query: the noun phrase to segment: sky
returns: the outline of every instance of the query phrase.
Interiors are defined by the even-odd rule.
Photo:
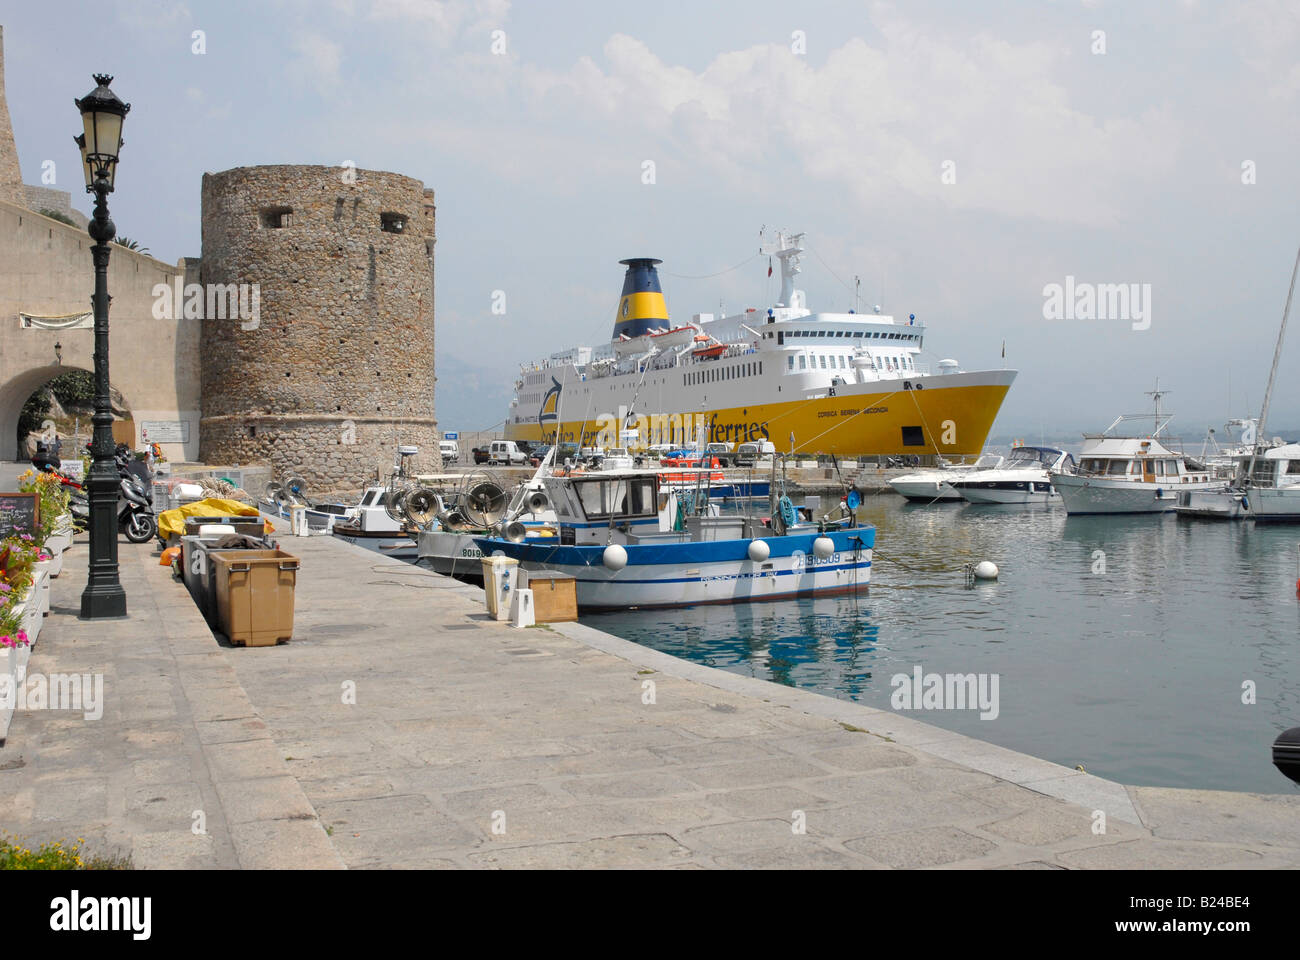
[[[488,429],[503,419],[520,363],[609,336],[626,257],[657,256],[672,317],[769,305],[777,290],[756,247],[764,224],[807,234],[801,283],[812,310],[853,307],[853,277],[861,277],[862,302],[927,323],[927,362],[953,356],[968,370],[1003,366],[1020,370],[993,433],[1056,437],[1106,426],[1117,414],[1147,412],[1157,376],[1186,441],[1231,417],[1258,416],[1300,237],[1300,0],[1081,2],[677,2],[453,0],[292,0],[90,3],[1,1],[8,100],[25,181],[39,184],[46,160],[86,212],[73,136],[81,127],[71,100],[92,88],[91,72],[113,73],[113,89],[132,104],[111,212],[120,230],[166,261],[200,254],[200,182],[203,172],[262,163],[344,164],[409,174],[436,191],[437,414],[442,430]],[[1047,316],[1045,288],[1077,284],[1134,284],[1149,295],[1147,318]],[[1300,427],[1300,343],[1283,353],[1269,422],[1279,431]],[[505,314],[493,313],[494,292],[504,292]]]

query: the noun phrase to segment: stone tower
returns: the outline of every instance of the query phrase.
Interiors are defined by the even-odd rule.
[[[26,206],[26,199],[11,121],[8,111],[4,81],[3,27],[0,25],[0,199],[21,206]]]
[[[237,168],[204,176],[202,184],[202,280],[206,294],[202,358],[201,460],[218,464],[269,462],[279,475],[301,473],[314,493],[356,487],[392,465],[396,444],[416,444],[421,449],[415,467],[426,470],[440,467],[434,411],[434,266],[435,214],[433,193],[416,180],[392,173],[341,167],[276,165]],[[238,295],[230,286],[214,295],[214,285],[247,285],[239,317],[233,307]]]

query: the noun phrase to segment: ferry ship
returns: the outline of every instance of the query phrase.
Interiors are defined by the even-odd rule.
[[[540,443],[571,443],[583,446],[693,445],[702,431],[708,442],[739,443],[771,440],[779,451],[846,456],[936,454],[949,457],[979,455],[1016,370],[963,371],[954,359],[941,359],[933,370],[920,360],[927,332],[923,322],[879,314],[811,312],[802,290],[795,289],[805,235],[780,232],[759,247],[781,265],[779,302],[763,311],[753,308],[729,315],[695,314],[690,322],[671,321],[656,269],[661,259],[637,258],[620,261],[627,268],[609,345],[573,347],[522,368],[504,425],[505,438]]]

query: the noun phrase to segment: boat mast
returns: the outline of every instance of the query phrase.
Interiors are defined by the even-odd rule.
[[[1264,444],[1264,438],[1271,396],[1280,359],[1289,314],[1291,309],[1297,276],[1300,271],[1300,249],[1298,249],[1279,332],[1258,426],[1256,440],[1242,485],[1248,485],[1252,476],[1256,460]]]

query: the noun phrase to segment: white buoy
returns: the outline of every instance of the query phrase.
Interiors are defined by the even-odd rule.
[[[813,551],[815,556],[820,559],[827,559],[834,553],[835,549],[834,541],[830,537],[820,536],[813,541]]]
[[[992,561],[985,560],[979,562],[974,566],[973,575],[976,579],[985,580],[997,580],[999,573],[999,569]]]
[[[767,560],[770,555],[770,548],[766,541],[759,539],[755,539],[750,542],[747,549],[749,559],[754,562],[762,562]]]
[[[622,569],[627,565],[628,559],[627,552],[623,546],[619,544],[609,544],[603,552],[602,559],[604,566],[613,571],[618,571]]]

